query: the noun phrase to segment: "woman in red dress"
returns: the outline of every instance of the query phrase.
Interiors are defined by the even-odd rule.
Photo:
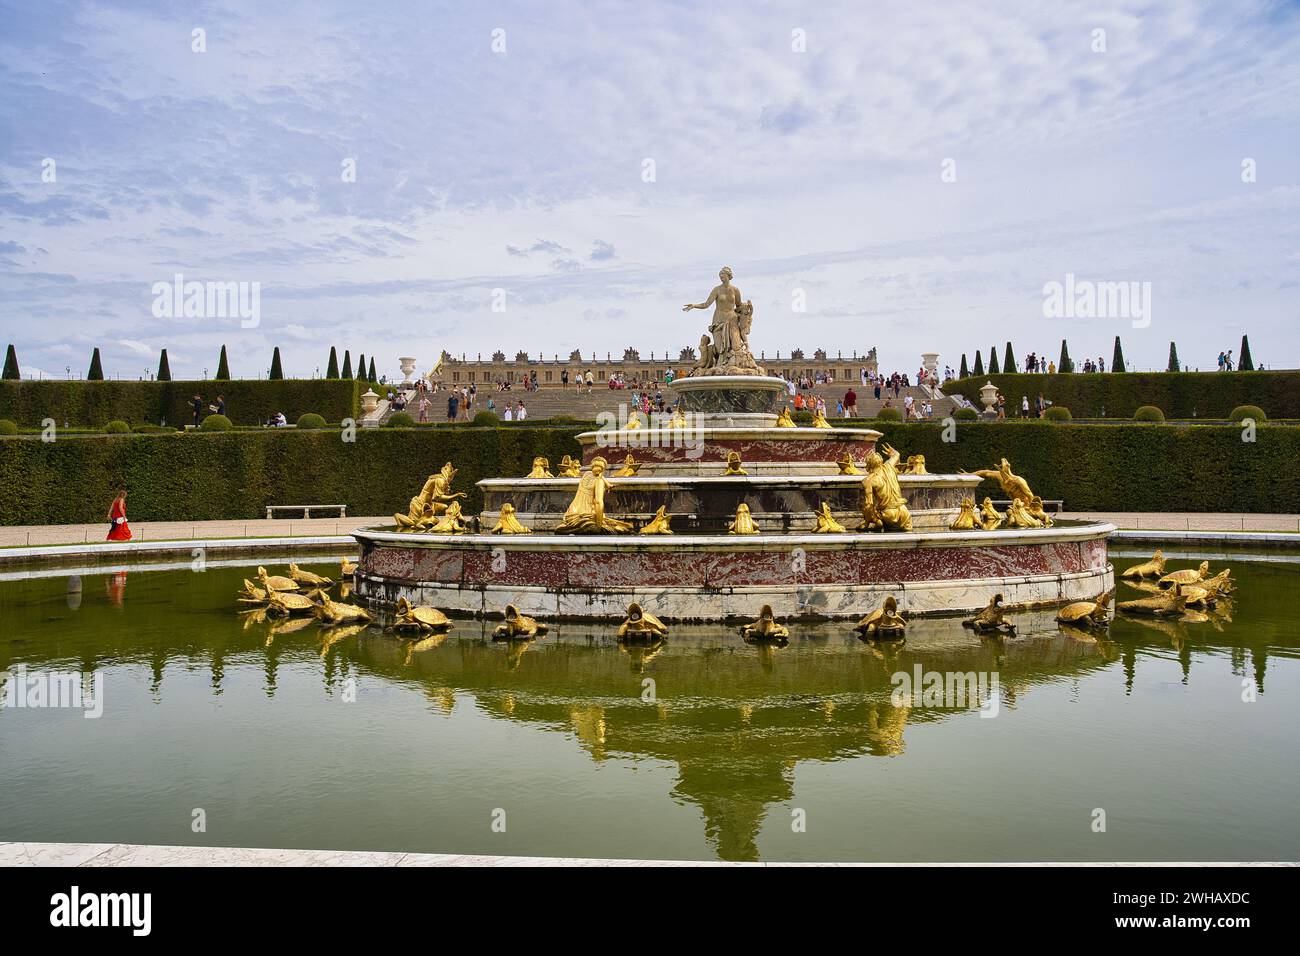
[[[110,529],[106,540],[119,541],[131,540],[132,535],[126,517],[126,502],[127,492],[126,488],[120,488],[108,512],[108,519],[110,523]]]

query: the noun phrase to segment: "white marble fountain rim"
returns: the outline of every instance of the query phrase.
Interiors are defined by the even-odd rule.
[[[472,548],[490,550],[494,548],[540,552],[571,551],[576,549],[617,552],[636,551],[787,551],[795,547],[813,550],[855,550],[936,548],[1009,545],[1035,545],[1103,539],[1118,529],[1111,523],[1093,522],[1069,527],[983,531],[925,531],[902,533],[883,533],[712,535],[677,534],[663,535],[553,535],[434,534],[357,529],[352,535],[359,540],[439,550]]]
[[[841,427],[819,428],[804,426],[787,427],[733,426],[689,425],[679,428],[651,427],[589,431],[577,434],[577,438],[581,444],[591,443],[601,436],[614,439],[656,436],[658,445],[666,444],[674,435],[683,438],[744,438],[762,440],[786,439],[803,440],[829,439],[858,440],[878,440],[884,434],[874,429]],[[697,413],[714,417],[723,417],[729,413]]]
[[[819,487],[841,485],[861,485],[864,475],[776,475],[730,476],[679,475],[610,477],[611,483],[617,486],[644,488],[683,486],[744,484],[760,487],[768,485],[786,487]],[[526,490],[544,490],[548,488],[572,488],[581,478],[480,478],[476,486],[492,490],[503,488]],[[899,475],[901,486],[917,485],[924,487],[975,487],[984,480],[978,475],[943,474],[939,475]],[[616,467],[619,462],[612,462],[611,468]],[[701,464],[719,464],[715,462],[701,462]],[[652,463],[642,467],[653,467]]]

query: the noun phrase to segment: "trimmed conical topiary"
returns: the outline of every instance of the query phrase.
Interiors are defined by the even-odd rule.
[[[368,380],[372,382],[377,382],[374,360],[372,355],[369,363]]]
[[[0,377],[6,380],[16,380],[20,379],[20,372],[14,346],[11,342],[7,350],[6,357],[3,369],[3,373]]]
[[[158,369],[156,376],[156,380],[161,381],[171,381],[171,376],[167,353],[167,351],[164,347],[161,351]]]
[[[968,377],[969,372],[967,362],[966,355],[963,353],[961,360],[959,377],[963,379]]]
[[[279,380],[283,379],[283,375],[280,352],[278,346],[274,348],[272,360],[268,378],[272,380]]]
[[[339,369],[336,348],[332,346],[330,351],[326,374],[326,379],[335,379],[339,378]]]
[[[341,377],[344,379],[353,379],[351,358],[350,357],[350,350],[345,350],[343,365],[341,373]]]
[[[1069,373],[1074,372],[1073,363],[1069,355],[1067,341],[1063,338],[1061,346],[1060,356],[1058,364],[1058,372],[1063,373]]]
[[[1171,341],[1170,346],[1167,372],[1176,372],[1180,371],[1180,364],[1176,347],[1176,343]]]
[[[1248,336],[1243,333],[1238,364],[1238,370],[1245,371],[1255,370],[1249,347]]]
[[[365,381],[366,371],[366,362],[364,354],[360,352],[355,377],[359,381]]]
[[[102,381],[104,377],[102,367],[100,349],[96,346],[93,351],[89,369],[86,377],[88,381]]]
[[[226,346],[223,344],[221,348],[217,370],[215,377],[216,380],[228,380],[231,378],[229,369]]]
[[[1112,372],[1120,373],[1126,371],[1120,338],[1117,334],[1115,340],[1111,368]]]
[[[1006,344],[1002,364],[1004,371],[1008,373],[1016,373],[1018,369],[1012,348],[1012,344],[1008,341]]]
[[[995,346],[990,349],[989,374],[999,374],[1001,371]]]
[[[973,371],[973,375],[976,377],[984,377],[985,373],[981,352],[977,351]]]

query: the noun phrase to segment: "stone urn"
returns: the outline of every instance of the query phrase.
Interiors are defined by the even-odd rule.
[[[379,397],[372,389],[368,389],[360,398],[363,416],[367,417],[373,414],[378,406]]]
[[[417,359],[414,357],[399,357],[399,366],[404,378],[404,384],[410,384],[412,376],[415,370]]]
[[[926,382],[930,384],[939,384],[939,378],[938,361],[939,353],[931,352],[926,353],[922,353],[922,365],[926,372]]]
[[[989,381],[980,390],[981,400],[984,404],[986,413],[991,413],[995,412],[998,388]]]

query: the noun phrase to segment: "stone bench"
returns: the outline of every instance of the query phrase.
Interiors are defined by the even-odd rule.
[[[346,505],[340,504],[320,504],[316,505],[280,505],[266,506],[266,519],[271,521],[276,511],[302,511],[304,519],[310,519],[312,511],[327,510],[338,510],[338,517],[346,517]]]

